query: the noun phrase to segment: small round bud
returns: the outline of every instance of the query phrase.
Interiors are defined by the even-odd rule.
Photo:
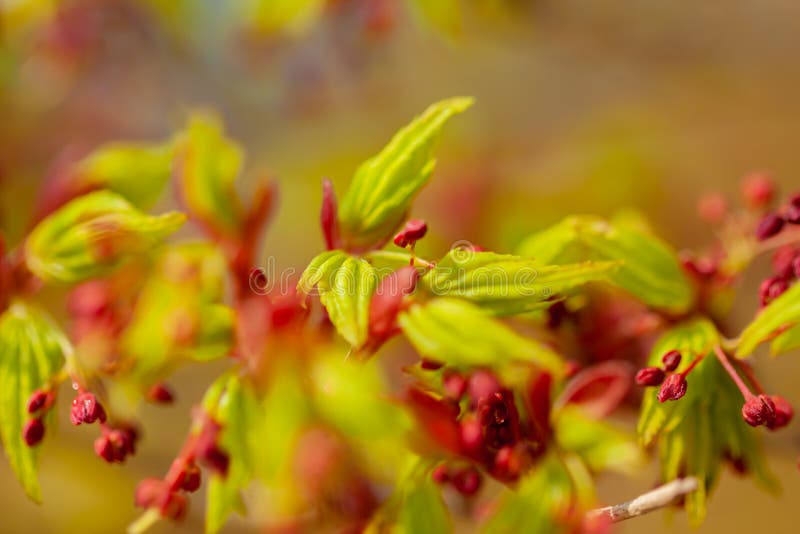
[[[683,397],[687,390],[687,383],[683,374],[677,373],[669,376],[664,381],[658,394],[658,400],[663,403],[668,400],[677,400]]]
[[[75,397],[72,402],[70,417],[72,424],[77,425],[84,423],[90,424],[98,420],[102,423],[106,421],[106,413],[102,406],[97,400],[94,394],[88,392],[84,392]]]
[[[769,213],[759,223],[756,229],[755,235],[758,240],[761,241],[765,240],[778,234],[784,228],[784,219],[775,213]]]
[[[194,463],[186,466],[183,472],[183,477],[180,488],[188,492],[194,492],[198,490],[201,484],[201,473],[199,468]]]
[[[38,419],[32,419],[28,421],[23,428],[22,434],[25,442],[28,447],[33,447],[39,444],[43,439],[45,432],[45,428],[41,419],[37,418]]]
[[[149,508],[154,506],[157,502],[161,501],[168,491],[168,487],[164,481],[154,478],[146,478],[139,483],[135,491],[135,495],[134,500],[135,506],[143,508]]]
[[[458,471],[453,475],[452,482],[454,488],[460,493],[465,496],[472,496],[476,494],[480,488],[482,481],[480,473],[473,467],[468,467]]]
[[[422,358],[420,363],[422,370],[430,370],[432,371],[440,369],[445,365],[440,362],[426,358]]]
[[[775,421],[776,415],[776,411],[775,406],[771,398],[763,394],[751,398],[745,402],[742,408],[742,415],[745,421],[750,425],[755,427],[767,424],[771,424]]]
[[[647,367],[639,370],[636,374],[635,381],[638,386],[643,387],[656,386],[662,384],[665,378],[665,373],[659,367]]]
[[[416,219],[412,219],[407,222],[403,229],[393,239],[394,244],[402,248],[412,245],[417,241],[423,238],[427,232],[427,225],[424,220]]]
[[[48,409],[52,404],[54,400],[54,393],[51,391],[46,391],[37,389],[30,396],[27,406],[27,410],[29,414],[33,414],[43,409]]]
[[[186,497],[176,492],[170,492],[161,507],[159,511],[162,517],[176,521],[180,521],[185,517],[188,506]]]
[[[759,288],[759,296],[761,305],[765,306],[784,293],[788,288],[788,282],[782,277],[775,276],[767,279],[762,282]]]
[[[742,195],[745,202],[749,207],[757,209],[766,207],[771,203],[775,194],[775,186],[773,181],[767,173],[761,172],[756,172],[748,175],[743,179],[742,188]]]
[[[718,193],[710,193],[700,197],[697,206],[697,211],[700,218],[706,222],[713,224],[718,224],[722,222],[727,214],[728,210],[728,203],[724,196]]]
[[[773,421],[767,423],[768,428],[772,430],[776,430],[784,427],[788,425],[793,417],[793,408],[789,402],[784,397],[777,395],[773,395],[769,397],[774,404],[775,416]]]
[[[433,469],[431,473],[432,480],[437,484],[446,484],[449,480],[449,473],[446,465],[442,464]]]
[[[800,255],[793,245],[785,245],[778,248],[773,255],[771,261],[773,271],[776,276],[786,278],[793,276],[793,262],[796,257],[800,257]]]
[[[681,363],[682,356],[680,352],[676,350],[671,350],[662,356],[662,362],[664,371],[669,372],[675,371]]]
[[[786,222],[791,224],[796,225],[800,224],[800,206],[790,205],[786,210],[784,216]]]
[[[97,455],[105,461],[112,464],[115,460],[115,453],[113,444],[111,440],[108,436],[101,436],[94,441],[94,449]]]
[[[450,371],[446,371],[443,377],[443,388],[447,397],[456,400],[460,399],[464,394],[466,390],[467,384],[466,378],[461,373]]]
[[[792,195],[789,200],[789,205],[792,206],[796,207],[800,207],[800,193],[795,193],[797,194]]]
[[[148,400],[154,403],[165,404],[170,404],[174,402],[174,395],[167,385],[162,383],[157,383],[150,387],[146,396]]]

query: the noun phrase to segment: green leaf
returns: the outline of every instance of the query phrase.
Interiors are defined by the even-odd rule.
[[[210,114],[196,113],[191,116],[186,130],[178,136],[175,143],[176,173],[182,199],[191,215],[220,232],[230,234],[238,234],[245,216],[244,208],[235,188],[235,182],[241,171],[244,157],[241,148],[234,142],[224,136],[223,128],[218,118]]]
[[[222,377],[209,390],[210,398],[204,401],[204,405],[216,403],[213,413],[216,420],[222,424],[221,445],[230,457],[229,471],[226,477],[215,474],[211,475],[208,488],[206,518],[206,532],[214,533],[219,531],[233,511],[244,511],[240,493],[254,478],[254,455],[257,454],[261,445],[252,429],[260,424],[262,412],[256,396],[250,384],[245,382],[238,376],[231,374]]]
[[[397,133],[380,153],[363,163],[355,173],[350,187],[342,199],[339,211],[341,230],[349,249],[363,249],[372,247],[389,238],[402,222],[410,207],[412,200],[429,179],[435,166],[433,152],[442,128],[449,118],[467,109],[474,101],[470,98],[461,97],[444,100],[431,105],[426,111]]]
[[[589,468],[595,472],[611,470],[629,474],[633,474],[644,465],[644,457],[634,439],[625,433],[616,429],[609,424],[584,415],[579,407],[567,406],[558,412],[555,422],[555,429],[556,439],[561,449],[575,453],[580,456]]]
[[[549,306],[551,297],[565,294],[586,283],[604,279],[617,267],[619,262],[588,262],[565,265],[543,265],[529,259],[489,252],[475,252],[464,249],[454,249],[421,279],[421,286],[436,295],[460,298],[470,301],[498,315],[509,315],[523,313]]]
[[[340,251],[330,251],[317,256],[304,272],[298,285],[300,291],[309,293],[315,284],[318,289],[321,302],[326,309],[330,319],[341,336],[355,348],[361,347],[365,342],[368,334],[369,306],[378,281],[378,275],[375,269],[368,261],[350,256]]]
[[[743,331],[738,341],[736,356],[740,358],[748,356],[761,343],[769,339],[782,329],[796,325],[800,322],[800,284],[795,284],[776,299],[769,303]],[[784,346],[791,348],[792,344],[788,342],[798,334],[794,333],[772,344],[773,353],[776,354],[781,351]]]
[[[43,387],[63,367],[66,357],[72,350],[66,337],[44,313],[31,306],[21,303],[14,303],[0,317],[0,435],[6,455],[16,476],[30,499],[41,503],[41,492],[37,477],[37,447],[28,447],[22,439],[22,428],[28,419],[27,404],[30,396],[35,389]]]
[[[691,523],[699,526],[705,515],[706,499],[718,479],[722,463],[729,457],[740,459],[766,489],[774,490],[777,484],[765,465],[756,431],[745,423],[741,417],[742,397],[735,384],[727,375],[713,353],[714,346],[719,343],[719,335],[711,322],[702,318],[680,324],[662,336],[656,343],[649,359],[649,365],[659,365],[664,353],[672,349],[680,350],[684,356],[678,371],[684,371],[696,357],[704,356],[687,377],[688,388],[685,396],[680,400],[661,403],[656,399],[658,388],[648,388],[645,392],[638,428],[638,432],[643,445],[657,444],[662,466],[662,478],[666,481],[681,476],[693,475],[703,482],[699,490],[687,496],[685,506]]]
[[[800,348],[800,327],[793,327],[775,337],[771,345],[771,354],[776,355]]]
[[[562,374],[564,365],[559,356],[548,348],[518,334],[505,324],[489,316],[477,306],[466,301],[448,298],[435,298],[425,303],[415,304],[399,315],[398,321],[405,335],[421,355],[450,365],[467,367],[490,365],[501,365],[514,361],[530,362],[557,374]]]
[[[640,224],[627,224],[621,220],[614,224],[593,216],[574,216],[530,237],[522,243],[518,251],[520,255],[533,258],[542,264],[559,264],[589,260],[612,261],[622,260],[620,267],[607,275],[610,281],[649,305],[673,313],[683,313],[690,309],[695,299],[693,287],[685,275],[674,251],[663,241],[643,229]]]
[[[591,489],[578,487],[578,482],[587,478],[581,473],[575,473],[574,469],[581,470],[579,462],[563,461],[556,453],[551,452],[520,480],[515,490],[504,491],[494,513],[480,530],[485,533],[508,532],[543,533],[553,534],[577,531],[578,524],[568,524],[583,516],[582,512],[589,503],[584,501],[580,496],[585,492],[591,494]],[[563,456],[568,461],[568,454]]]
[[[172,173],[172,143],[153,144],[115,143],[104,146],[96,150],[80,162],[77,169],[81,183],[108,189],[124,197],[132,204],[141,209],[148,209],[156,202]]]
[[[117,194],[107,191],[98,191],[73,200],[39,223],[30,234],[25,245],[25,260],[32,272],[44,280],[50,282],[75,283],[91,278],[105,275],[133,257],[150,253],[153,248],[183,224],[186,216],[175,211],[158,216],[148,215],[137,210],[126,200]]]

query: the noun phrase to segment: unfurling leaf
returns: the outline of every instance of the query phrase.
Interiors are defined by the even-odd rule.
[[[149,253],[153,248],[182,225],[185,219],[183,213],[171,212],[158,216],[153,216],[140,212],[121,196],[108,191],[98,191],[73,200],[39,223],[30,234],[25,245],[25,260],[31,271],[45,281],[67,283],[75,283],[91,278],[105,275],[132,257]]]
[[[475,305],[463,300],[447,298],[436,298],[424,303],[415,304],[400,314],[398,320],[404,334],[422,356],[450,365],[467,367],[501,365],[514,361],[531,362],[558,375],[563,373],[564,365],[559,356],[548,348],[518,334],[505,324],[490,316]]]
[[[369,304],[376,287],[378,274],[374,267],[365,260],[353,257],[341,251],[329,251],[316,257],[304,272],[297,289],[308,294],[315,285],[319,292],[321,302],[326,309],[330,319],[341,336],[356,349],[363,346],[367,338],[369,322]]]
[[[660,365],[662,356],[671,349],[680,351],[683,357],[677,372],[683,372],[696,357],[704,357],[686,378],[688,386],[685,396],[678,401],[661,403],[657,401],[658,388],[649,388],[645,393],[638,428],[640,439],[644,445],[657,444],[661,461],[662,479],[668,481],[683,476],[695,476],[703,482],[698,490],[686,496],[685,506],[691,523],[697,525],[703,521],[707,497],[717,481],[723,460],[731,460],[753,472],[759,482],[769,489],[775,489],[776,483],[766,467],[755,430],[746,424],[741,416],[742,396],[734,383],[727,375],[713,353],[714,346],[719,342],[719,335],[710,321],[698,319],[677,326],[662,336],[655,345],[649,359],[650,365]]]
[[[619,264],[612,262],[588,262],[564,265],[543,265],[533,260],[488,252],[476,252],[466,249],[454,249],[421,279],[421,285],[433,294],[468,300],[498,315],[512,315],[550,306],[552,297],[564,295],[586,283],[605,279]]]
[[[349,189],[342,199],[339,212],[342,236],[346,248],[353,250],[369,249],[380,245],[389,239],[402,222],[414,197],[428,181],[435,166],[433,152],[443,126],[450,117],[467,109],[472,103],[472,99],[463,97],[444,100],[434,104],[408,125],[399,131],[379,154],[364,162],[356,171]]]
[[[101,147],[82,160],[77,167],[78,179],[81,185],[95,186],[115,192],[140,209],[148,209],[155,203],[169,179],[172,171],[172,162],[173,152],[171,143],[151,144],[116,143]]]
[[[555,264],[590,260],[623,261],[619,268],[609,273],[608,278],[614,284],[627,291],[648,305],[673,313],[682,313],[690,308],[694,300],[694,292],[691,284],[685,275],[674,251],[665,243],[655,236],[648,233],[638,225],[626,224],[622,221],[612,224],[600,218],[588,216],[574,216],[532,236],[522,243],[518,251],[520,255],[532,258],[543,264]]]
[[[776,299],[769,303],[744,330],[739,338],[736,356],[741,358],[749,355],[761,343],[775,336],[784,329],[788,330],[779,335],[772,344],[772,353],[776,354],[790,349],[800,343],[796,340],[799,334],[791,331],[798,329],[794,327],[800,323],[800,284],[795,284]]]
[[[182,201],[191,215],[218,233],[235,236],[241,229],[241,225],[245,217],[245,210],[235,188],[235,182],[241,171],[243,163],[243,153],[239,146],[224,136],[223,128],[218,119],[213,116],[199,113],[192,116],[186,129],[176,140],[175,149],[175,169]]]
[[[71,348],[66,337],[41,311],[22,303],[14,303],[0,317],[0,435],[6,455],[15,474],[29,497],[37,502],[41,502],[41,492],[37,478],[37,448],[26,446],[22,434],[22,427],[30,417],[27,410],[28,400],[35,389],[43,387],[62,367]]]

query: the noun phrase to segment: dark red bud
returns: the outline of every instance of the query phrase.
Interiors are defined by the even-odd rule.
[[[680,352],[676,350],[672,350],[663,355],[662,360],[664,371],[669,372],[675,371],[681,363],[682,356]]]
[[[199,468],[195,465],[191,464],[192,465],[187,465],[183,472],[183,477],[180,488],[188,492],[194,492],[198,490],[201,484],[201,473]]]
[[[338,216],[338,212],[336,196],[331,181],[327,179],[323,179],[323,197],[320,215],[320,221],[328,251],[341,247],[340,230]]]
[[[28,447],[33,447],[39,444],[43,439],[45,432],[45,427],[41,419],[37,418],[38,419],[32,419],[28,421],[23,428],[22,435],[25,442]]]
[[[453,487],[460,493],[465,496],[472,496],[476,494],[480,488],[482,481],[480,473],[473,467],[468,467],[458,471],[453,475],[452,480]]]
[[[765,306],[784,293],[788,288],[788,282],[784,278],[775,276],[767,279],[762,282],[759,288],[759,297],[762,306]]]
[[[772,202],[775,192],[775,185],[769,174],[762,172],[755,172],[748,175],[743,179],[742,188],[742,195],[745,202],[750,208],[764,208]]]
[[[438,484],[446,484],[449,480],[449,473],[446,465],[442,464],[433,469],[431,476],[433,481]]]
[[[472,417],[465,417],[460,423],[460,447],[468,456],[475,456],[479,455],[483,447],[483,429],[479,421]]]
[[[29,399],[27,406],[27,410],[29,414],[33,414],[40,410],[49,408],[53,403],[55,396],[53,391],[35,390]]]
[[[795,193],[797,194],[792,195],[789,200],[789,205],[797,207],[800,207],[800,193]]]
[[[443,380],[443,387],[445,395],[451,399],[458,400],[464,395],[467,385],[467,381],[463,375],[454,371],[450,371],[444,373]]]
[[[767,422],[768,429],[775,430],[788,426],[793,417],[793,408],[789,402],[783,397],[778,395],[769,396],[774,406],[775,416],[773,420]]]
[[[412,245],[417,241],[423,238],[427,232],[427,225],[424,220],[417,219],[413,219],[408,221],[404,227],[393,239],[394,244],[402,248]]]
[[[742,411],[742,415],[745,421],[750,425],[754,427],[767,424],[768,425],[774,423],[776,416],[776,408],[771,398],[762,394],[756,397],[752,397],[743,404]]]
[[[134,501],[136,507],[147,508],[153,507],[158,502],[162,501],[169,490],[166,483],[160,479],[152,478],[146,478],[139,483],[135,491]]]
[[[422,358],[420,363],[422,370],[430,370],[432,371],[440,369],[445,365],[440,362],[426,358]]]
[[[787,278],[793,276],[793,261],[797,255],[799,258],[798,251],[791,245],[785,245],[778,248],[773,255],[771,261],[773,270],[776,276]]]
[[[786,222],[795,225],[800,224],[800,206],[790,205],[786,210],[784,217]]]
[[[661,385],[665,378],[664,372],[659,367],[646,367],[638,371],[635,376],[635,381],[638,386],[645,387]]]
[[[228,472],[230,460],[229,455],[218,447],[214,447],[205,451],[200,459],[205,462],[208,466],[210,468],[222,477],[226,477]]]
[[[178,521],[182,520],[185,517],[188,506],[186,497],[176,492],[170,492],[165,501],[161,506],[159,510],[161,516],[167,519]]]
[[[114,446],[111,440],[108,436],[101,436],[94,441],[94,449],[97,455],[108,463],[113,463],[115,460],[115,453]]]
[[[97,400],[94,394],[86,392],[80,394],[73,399],[70,416],[72,424],[77,425],[84,423],[90,424],[98,420],[102,423],[106,421],[106,416],[105,411],[102,406]]]
[[[687,383],[683,374],[677,373],[669,376],[664,381],[658,394],[658,400],[663,403],[668,400],[677,400],[683,397],[687,390]]]
[[[162,383],[157,383],[150,387],[147,393],[147,399],[154,403],[165,404],[171,404],[174,400],[174,395],[168,386]]]
[[[770,213],[763,218],[759,223],[756,229],[756,237],[760,242],[778,234],[784,228],[784,219],[775,213]]]

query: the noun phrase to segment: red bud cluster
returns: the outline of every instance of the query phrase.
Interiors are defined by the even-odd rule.
[[[694,361],[682,372],[675,372],[680,365],[682,360],[682,355],[680,351],[676,350],[670,350],[661,357],[662,367],[647,367],[638,371],[635,378],[637,385],[644,387],[648,387],[661,386],[657,396],[658,400],[663,403],[669,400],[677,400],[683,397],[687,390],[686,376],[694,367],[699,362],[699,358]]]
[[[475,495],[480,489],[482,485],[482,477],[479,471],[475,467],[471,466],[462,467],[457,469],[451,469],[447,465],[443,464],[436,467],[431,474],[432,479],[438,484],[442,485],[449,484],[459,493],[465,497],[470,497]]]
[[[45,433],[44,416],[52,407],[55,401],[55,392],[51,390],[36,389],[31,395],[27,404],[27,412],[33,417],[27,421],[23,427],[22,434],[23,439],[28,447],[33,447],[39,444],[43,440]]]
[[[70,414],[70,418],[73,425],[79,425],[83,423],[91,424],[98,420],[103,424],[106,420],[106,413],[103,407],[97,400],[94,394],[87,392],[81,392],[73,399]]]
[[[197,437],[195,448],[195,454],[198,460],[223,477],[227,476],[230,460],[229,455],[220,447],[219,443],[220,435],[222,428],[219,423],[211,419],[207,419],[200,432]]]
[[[96,439],[94,443],[94,448],[97,455],[108,463],[123,463],[129,455],[135,454],[136,442],[138,438],[138,432],[132,426],[126,425],[119,428],[108,428],[104,427],[102,436]]]
[[[773,276],[763,280],[759,288],[759,297],[761,305],[765,306],[781,295],[798,280],[798,275],[800,275],[800,249],[792,245],[787,245],[777,249],[773,255],[772,262]]]

